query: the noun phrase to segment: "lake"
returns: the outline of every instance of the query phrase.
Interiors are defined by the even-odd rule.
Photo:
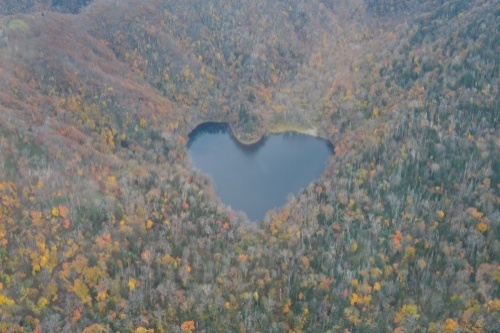
[[[325,170],[328,157],[333,154],[333,146],[327,141],[316,137],[294,133],[287,133],[265,136],[257,143],[250,145],[241,144],[234,137],[228,125],[223,123],[204,123],[196,128],[189,136],[187,145],[189,154],[194,168],[209,175],[213,180],[216,193],[220,199],[234,211],[244,211],[250,220],[259,221],[263,219],[267,211],[284,205],[290,194],[299,194],[301,189],[305,188]]]

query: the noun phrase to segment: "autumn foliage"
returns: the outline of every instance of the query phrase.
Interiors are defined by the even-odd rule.
[[[0,6],[0,332],[261,332],[386,332],[495,332],[500,321],[498,244],[500,164],[498,41],[498,9],[495,1],[356,1],[169,1],[146,0],[49,2],[6,0]],[[277,125],[315,128],[318,134],[334,143],[334,152],[322,176],[256,225],[215,198],[212,180],[192,169],[185,144],[188,132],[204,121],[227,121],[241,140],[252,140]]]

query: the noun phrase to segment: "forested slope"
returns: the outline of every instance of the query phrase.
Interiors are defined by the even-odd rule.
[[[217,331],[326,332],[497,332],[500,328],[500,239],[499,26],[500,6],[494,1],[223,1],[117,1],[97,0],[73,10],[62,10],[53,3],[3,2],[0,28],[0,332],[136,332]],[[322,177],[259,224],[251,225],[243,215],[229,210],[215,197],[209,179],[191,170],[185,147],[188,132],[203,121],[228,121],[241,139],[255,140],[275,125],[313,127],[336,146]]]

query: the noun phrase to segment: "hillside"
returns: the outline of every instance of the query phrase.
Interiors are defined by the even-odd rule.
[[[426,1],[348,0],[239,0],[7,1],[0,3],[0,332],[264,332],[496,332],[500,330],[500,136],[499,120],[500,6],[493,0]],[[185,144],[190,131],[204,121],[227,121],[242,141],[251,141],[276,128],[314,128],[336,148],[322,177],[255,226],[216,198],[209,179],[191,170]]]

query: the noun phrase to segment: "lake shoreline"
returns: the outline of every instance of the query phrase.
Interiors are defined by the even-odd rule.
[[[328,139],[323,137],[319,135],[316,127],[306,127],[301,125],[295,124],[278,123],[270,125],[267,130],[254,139],[245,139],[241,138],[241,135],[238,135],[238,132],[234,130],[232,125],[228,123],[228,125],[234,137],[240,144],[245,145],[253,145],[258,143],[262,140],[268,135],[279,134],[287,133],[288,132],[306,135],[323,139],[329,141]]]
[[[332,144],[329,139],[321,135],[318,130],[315,126],[308,127],[301,125],[297,124],[285,123],[276,123],[269,126],[266,131],[264,131],[254,138],[248,139],[242,138],[240,134],[236,131],[231,123],[222,121],[204,121],[195,125],[188,133],[188,135],[193,132],[199,127],[205,124],[213,123],[216,124],[226,124],[230,131],[233,138],[240,144],[246,146],[250,146],[255,145],[262,141],[266,136],[271,135],[287,133],[294,133],[311,136],[325,140]]]

